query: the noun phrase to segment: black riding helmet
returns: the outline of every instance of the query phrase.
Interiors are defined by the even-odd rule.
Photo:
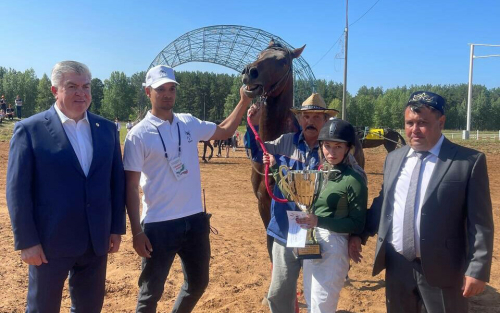
[[[356,137],[354,128],[349,122],[335,118],[337,119],[328,120],[321,129],[319,134],[318,141],[327,141],[346,142],[350,146],[355,146]]]

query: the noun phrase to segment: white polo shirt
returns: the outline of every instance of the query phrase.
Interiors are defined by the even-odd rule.
[[[141,172],[140,184],[144,194],[142,200],[143,208],[140,222],[149,223],[176,219],[202,212],[203,208],[201,198],[201,181],[198,154],[198,140],[206,141],[212,137],[216,129],[216,124],[200,120],[189,114],[174,114],[173,122],[164,121],[148,112],[145,118],[130,130],[126,137],[124,151],[124,169],[128,171]],[[179,156],[179,138],[177,125],[179,126],[181,145],[181,151],[180,158],[188,171],[187,176],[179,180],[175,176],[169,164],[170,160]],[[164,148],[157,130],[159,130],[169,158],[166,158]]]

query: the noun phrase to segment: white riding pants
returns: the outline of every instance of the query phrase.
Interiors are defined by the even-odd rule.
[[[341,289],[343,287],[345,279],[349,269],[348,242],[348,234],[335,233],[321,228],[316,228],[316,237],[321,248],[322,259],[309,259],[303,261],[304,294],[308,307],[308,312],[313,313],[331,313],[336,311],[337,306]]]

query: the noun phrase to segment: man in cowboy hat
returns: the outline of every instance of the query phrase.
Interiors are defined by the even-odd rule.
[[[316,169],[319,164],[319,157],[318,152],[319,148],[318,139],[319,133],[328,118],[337,116],[338,111],[333,109],[327,109],[325,102],[319,94],[314,93],[304,101],[301,108],[290,110],[295,113],[301,128],[298,132],[284,134],[272,141],[265,142],[266,148],[276,161],[275,168],[284,165],[293,170]],[[267,229],[268,238],[273,240],[271,253],[273,264],[271,283],[267,299],[272,313],[284,312],[289,313],[295,311],[296,288],[301,266],[301,260],[295,258],[292,248],[286,248],[288,228],[288,220],[286,211],[299,211],[294,202],[278,203],[273,200],[271,204],[271,219]],[[252,130],[248,128],[249,142],[251,148],[253,161],[262,162],[262,153],[257,146]],[[251,121],[254,126],[258,126],[261,111],[258,106],[252,105],[248,112]],[[273,192],[278,198],[284,198],[279,188],[275,186]]]

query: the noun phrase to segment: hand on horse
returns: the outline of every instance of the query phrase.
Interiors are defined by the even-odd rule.
[[[259,125],[260,118],[262,114],[262,111],[260,110],[260,106],[256,105],[257,104],[252,104],[248,110],[247,114],[250,118],[251,123],[255,126]]]
[[[269,166],[274,166],[276,164],[276,160],[275,160],[274,156],[268,153],[264,153],[263,156],[263,163],[265,164],[269,164]]]
[[[252,99],[249,97],[247,95],[244,91],[246,87],[245,86],[241,86],[243,87],[240,87],[240,102],[248,103],[247,104],[247,105],[251,104]]]
[[[300,226],[301,228],[308,229],[316,227],[318,222],[318,218],[316,215],[312,214],[307,214],[305,217],[301,218],[297,218],[296,221]]]
[[[147,258],[151,258],[151,253],[153,250],[152,246],[148,238],[144,232],[141,232],[133,236],[133,246],[136,252],[139,256]]]

